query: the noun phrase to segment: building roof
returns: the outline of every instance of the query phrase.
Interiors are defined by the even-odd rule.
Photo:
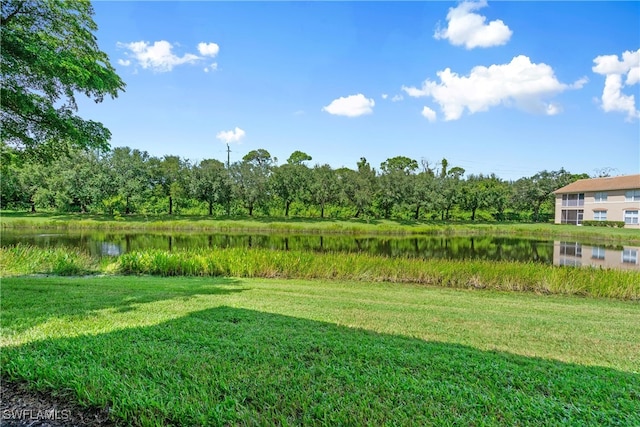
[[[640,174],[629,175],[610,177],[587,179],[581,179],[574,182],[553,192],[556,194],[582,192],[617,190],[621,190],[640,189]]]

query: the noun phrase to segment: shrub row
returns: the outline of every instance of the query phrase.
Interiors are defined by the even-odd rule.
[[[622,221],[606,221],[590,220],[586,220],[582,222],[583,226],[607,227],[620,228],[624,228],[626,222]]]

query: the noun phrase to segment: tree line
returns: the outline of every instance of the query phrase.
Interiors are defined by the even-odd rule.
[[[105,152],[70,147],[66,155],[58,156],[46,163],[5,146],[3,153],[0,205],[3,209],[54,210],[61,212],[99,213],[111,215],[150,214],[253,215],[350,218],[354,217],[441,220],[462,219],[547,221],[554,212],[553,190],[589,175],[570,173],[566,170],[544,171],[513,181],[505,181],[493,174],[466,174],[463,168],[449,165],[445,158],[436,165],[402,156],[391,157],[375,168],[363,156],[353,169],[344,167],[335,169],[326,164],[309,165],[313,157],[297,150],[281,165],[264,149],[252,150],[240,160],[229,165],[213,158],[195,162],[172,155],[158,157],[150,156],[147,152],[127,147],[118,147]]]

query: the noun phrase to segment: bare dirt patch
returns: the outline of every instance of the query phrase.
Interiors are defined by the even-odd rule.
[[[0,388],[0,423],[3,427],[7,426],[34,427],[78,427],[97,426],[104,427],[117,425],[112,421],[110,421],[108,409],[94,409],[82,407],[47,394],[29,390],[23,385],[9,382],[2,380]]]

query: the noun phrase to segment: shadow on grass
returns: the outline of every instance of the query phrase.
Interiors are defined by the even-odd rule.
[[[134,281],[124,277],[72,277],[68,278],[55,276],[34,278],[24,277],[2,278],[2,319],[1,324],[3,329],[20,332],[54,318],[81,318],[101,309],[110,309],[122,313],[134,310],[135,305],[175,299],[186,299],[201,295],[226,295],[241,292],[245,289],[232,286],[240,284],[238,280],[227,278],[191,278],[181,283],[175,280],[157,277],[136,277]]]
[[[125,329],[100,335],[46,340],[3,350],[1,371],[4,380],[26,384],[33,388],[64,396],[71,402],[98,408],[109,407],[114,418],[127,424],[214,425],[254,424],[259,425],[381,425],[385,424],[416,425],[640,425],[640,376],[605,368],[583,366],[496,352],[481,351],[467,346],[414,339],[346,328],[332,324],[224,306],[200,311],[153,326]]]

